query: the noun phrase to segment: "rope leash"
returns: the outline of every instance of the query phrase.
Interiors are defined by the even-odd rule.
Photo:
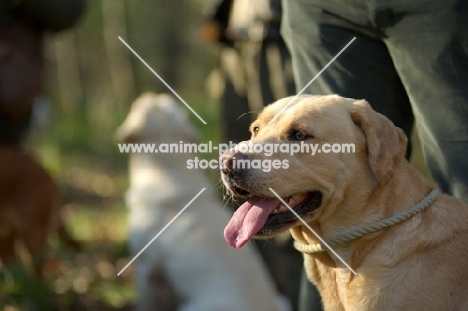
[[[333,239],[326,243],[331,247],[348,242],[390,226],[394,225],[403,221],[422,211],[430,205],[440,193],[438,189],[433,189],[430,193],[419,202],[407,210],[399,213],[389,218],[387,218],[372,224],[345,231],[339,234]],[[311,254],[323,252],[327,250],[322,244],[308,244],[298,241],[294,241],[294,247],[302,253]]]

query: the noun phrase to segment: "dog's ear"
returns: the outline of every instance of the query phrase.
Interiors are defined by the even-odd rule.
[[[146,92],[141,95],[136,99],[132,102],[130,110],[126,118],[123,122],[117,129],[114,135],[114,141],[118,143],[135,143],[140,142],[145,129],[146,123],[146,116],[152,103],[157,95],[150,92]]]
[[[134,126],[130,126],[125,122],[119,127],[118,127],[114,135],[114,141],[118,143],[135,143],[141,140],[140,139],[142,129],[143,128]]]
[[[393,176],[395,167],[404,159],[407,143],[407,138],[403,131],[395,126],[390,120],[381,114],[374,111],[365,100],[353,102],[354,106],[351,112],[351,117],[353,121],[363,132],[366,138],[369,164],[372,171],[379,185],[386,184]]]

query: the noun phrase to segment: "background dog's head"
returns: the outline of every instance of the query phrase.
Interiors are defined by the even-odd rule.
[[[149,92],[143,94],[135,100],[132,104],[130,112],[125,120],[115,133],[115,141],[123,143],[143,143],[147,142],[158,143],[166,143],[184,141],[184,142],[195,143],[199,141],[199,135],[197,130],[191,124],[185,110],[177,104],[177,102],[170,95],[164,94],[159,95]]]

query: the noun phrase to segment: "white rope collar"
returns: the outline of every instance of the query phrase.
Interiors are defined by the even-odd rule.
[[[351,241],[366,235],[401,222],[424,210],[426,208],[435,200],[440,193],[438,189],[433,189],[430,193],[419,202],[407,210],[399,213],[395,215],[372,224],[346,230],[340,233],[333,239],[326,243],[331,247]],[[320,243],[316,244],[309,244],[298,241],[294,241],[294,247],[303,254],[312,254],[324,252],[328,249]]]

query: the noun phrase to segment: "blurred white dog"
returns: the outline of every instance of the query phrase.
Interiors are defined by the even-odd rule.
[[[131,252],[134,256],[168,224],[171,220],[203,188],[207,189],[136,259],[137,271],[137,285],[140,297],[139,310],[158,310],[164,295],[158,295],[156,275],[164,275],[180,302],[178,310],[189,311],[272,311],[287,310],[285,303],[280,303],[273,284],[252,247],[236,250],[228,246],[223,239],[223,231],[231,216],[216,199],[211,186],[202,172],[195,169],[187,169],[186,161],[196,155],[183,153],[163,153],[133,153],[130,158],[130,188],[127,194],[127,204],[130,210],[130,233],[129,240]],[[144,143],[156,145],[174,143],[198,143],[198,135],[196,130],[189,122],[186,112],[168,95],[157,95],[146,92],[133,103],[129,114],[116,133],[116,141],[127,143]]]

